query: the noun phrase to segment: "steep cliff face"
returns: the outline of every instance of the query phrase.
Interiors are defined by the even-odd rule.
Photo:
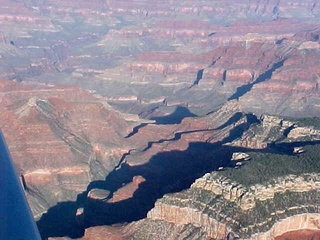
[[[220,195],[228,201],[234,202],[243,210],[247,210],[256,207],[256,202],[264,201],[270,199],[274,199],[275,195],[279,193],[288,191],[291,192],[307,192],[312,190],[316,190],[320,184],[319,175],[315,174],[306,174],[298,176],[292,175],[275,179],[262,185],[258,184],[249,187],[249,188],[242,185],[236,182],[233,182],[226,178],[223,178],[216,176],[220,174],[206,174],[201,178],[196,180],[194,184],[191,187],[203,189],[211,192],[216,195]]]
[[[179,239],[232,238],[238,235],[247,238],[269,230],[278,221],[296,214],[318,212],[318,164],[314,157],[318,154],[319,128],[301,124],[296,120],[282,117],[318,117],[320,112],[319,73],[320,4],[315,0],[225,1],[149,1],[145,0],[41,1],[0,1],[0,52],[1,78],[8,79],[0,82],[0,122],[36,217],[46,212],[39,224],[47,236],[82,236],[72,232],[74,226],[79,230],[98,224],[110,224],[145,219],[124,227],[99,227],[97,231],[116,239]],[[87,228],[85,237],[91,239],[100,237],[93,228]],[[249,157],[234,159],[234,153]],[[62,212],[65,221],[55,221]],[[61,226],[47,229],[53,222]],[[69,84],[80,85],[83,90]],[[121,114],[114,109],[130,114]]]
[[[151,124],[145,125],[140,128],[134,133],[130,133],[128,138],[136,144],[128,154],[124,155],[118,167],[106,177],[106,181],[101,186],[111,191],[112,193],[109,198],[106,198],[102,201],[91,201],[90,196],[86,206],[85,217],[88,225],[105,224],[127,221],[133,221],[145,216],[148,210],[150,210],[157,198],[168,192],[175,191],[190,186],[194,179],[211,169],[217,169],[219,164],[228,165],[228,160],[223,157],[219,159],[223,154],[219,152],[220,141],[228,141],[229,131],[245,122],[246,118],[244,114],[240,114],[240,118],[233,125],[225,124],[225,126],[220,126],[222,122],[227,122],[239,109],[239,104],[235,101],[231,101],[216,112],[200,118],[184,118],[180,124],[160,125]],[[204,155],[195,153],[200,149],[203,151]],[[157,131],[157,135],[153,134]],[[107,215],[111,217],[106,218]]]
[[[182,119],[180,124],[158,125],[151,123],[144,125],[137,125],[137,129],[132,128],[123,120],[118,119],[118,115],[93,98],[89,102],[81,96],[82,101],[72,102],[70,97],[67,101],[52,98],[47,100],[42,94],[16,106],[9,104],[8,113],[27,119],[26,123],[35,123],[40,113],[43,126],[54,120],[49,129],[63,142],[69,143],[67,149],[71,149],[78,158],[82,157],[83,161],[81,165],[63,160],[64,167],[25,169],[23,174],[35,213],[42,213],[49,206],[59,199],[73,199],[76,194],[85,190],[86,183],[99,178],[115,167],[103,183],[92,181],[84,208],[84,218],[87,225],[106,224],[140,219],[150,210],[145,221],[134,223],[135,230],[129,231],[127,227],[105,229],[101,232],[113,231],[123,238],[152,239],[155,233],[144,227],[159,225],[166,229],[162,239],[176,239],[179,233],[190,239],[216,238],[223,239],[232,235],[246,237],[269,230],[277,221],[306,211],[312,213],[318,211],[317,196],[320,182],[318,173],[311,173],[315,170],[320,169],[315,159],[317,149],[308,145],[317,144],[320,134],[317,125],[311,127],[300,121],[265,115],[258,118],[253,115],[241,113],[241,108],[237,100],[230,101],[217,111],[202,117]],[[6,82],[2,85],[4,101],[8,97],[20,97],[13,90],[21,85]],[[115,132],[116,127],[102,132],[105,123],[96,121],[101,113],[104,120],[109,119],[107,129],[111,123],[118,124],[119,130]],[[69,136],[61,128],[72,132],[79,127],[80,122],[74,123],[70,119],[81,119],[82,134]],[[91,116],[95,116],[94,127],[99,124],[99,131],[90,131],[89,122]],[[175,194],[166,195],[153,206],[153,201],[167,193],[181,190],[189,187],[192,182],[191,188]],[[233,159],[233,153],[245,151],[244,159],[238,158]],[[125,142],[130,143],[130,150],[119,146]],[[45,199],[38,196],[49,196],[53,192],[57,193],[55,197]],[[86,148],[82,144],[85,140],[91,144]],[[102,186],[105,190],[93,189],[94,186]],[[78,116],[88,116],[88,122],[83,118]],[[50,159],[45,164],[55,164]],[[88,151],[87,159],[84,155],[83,151]],[[94,228],[85,234],[93,234]],[[84,207],[80,201],[77,206]],[[116,153],[116,161],[112,162]],[[28,93],[28,87],[23,92]],[[90,109],[85,107],[90,103]],[[209,173],[199,178],[205,172]],[[25,153],[20,149],[20,154]],[[54,157],[59,161],[59,156]]]
[[[260,124],[253,125],[248,131],[257,130],[257,138],[264,136],[265,147],[261,149],[264,154],[259,154],[248,151],[246,156],[251,156],[243,159],[231,160],[233,168],[223,168],[219,171],[207,173],[200,178],[196,179],[189,189],[176,193],[164,195],[148,213],[146,219],[129,225],[121,230],[124,237],[135,239],[155,239],[154,228],[148,230],[149,226],[157,225],[161,227],[160,239],[177,239],[187,228],[189,235],[185,235],[183,239],[228,239],[235,236],[245,239],[280,239],[284,236],[305,236],[299,230],[310,231],[310,236],[319,230],[319,205],[318,198],[320,182],[319,165],[317,158],[317,151],[312,144],[318,144],[319,135],[318,128],[308,127],[301,122],[282,119],[278,117],[264,115]],[[304,128],[304,132],[313,133],[308,140],[305,135],[290,135],[296,131]],[[284,151],[286,157],[275,154]],[[266,146],[270,141],[274,141],[274,145]],[[250,135],[246,131],[242,137]],[[135,230],[129,231],[130,226]],[[297,144],[293,143],[298,139]]]
[[[179,226],[184,225],[186,228],[189,224],[195,227],[200,227],[205,234],[205,239],[225,239],[230,235],[238,236],[242,239],[265,239],[274,238],[281,235],[286,232],[304,229],[311,230],[319,230],[317,223],[319,219],[317,198],[319,185],[319,175],[313,184],[309,181],[298,180],[293,176],[288,176],[287,179],[278,179],[276,185],[269,184],[267,187],[255,185],[250,187],[250,191],[255,192],[252,196],[241,185],[228,182],[220,182],[220,187],[207,180],[210,175],[209,173],[202,178],[198,179],[189,190],[171,195],[167,195],[156,203],[155,207],[148,213],[148,221],[154,222],[163,221]],[[141,225],[138,234],[146,233],[147,236],[150,232]],[[294,215],[302,211],[311,212],[300,215]],[[267,230],[272,226],[271,230],[264,233],[259,233]],[[294,201],[289,200],[294,197]],[[172,239],[178,239],[178,235],[176,237]],[[186,239],[195,239],[191,237]],[[289,216],[293,213],[293,217]]]
[[[290,239],[302,239],[310,237],[317,236],[316,234],[319,234],[320,227],[319,222],[320,217],[318,213],[308,213],[306,214],[301,214],[293,216],[294,217],[287,218],[277,223],[267,232],[262,234],[258,234],[255,236],[253,236],[253,239],[266,239],[270,238],[279,239],[284,239],[287,237]],[[290,234],[286,235],[286,234],[291,232],[295,232],[290,236]],[[308,233],[308,230],[314,234]]]
[[[198,222],[201,217],[192,219],[193,224],[182,224],[177,225],[164,220],[151,220],[150,218],[142,220],[138,222],[132,223],[125,227],[106,226],[94,227],[87,229],[83,240],[89,239],[100,240],[102,236],[106,239],[127,239],[138,239],[142,240],[147,239],[171,239],[169,240],[178,239],[237,239],[238,235],[230,233],[228,234],[221,232],[220,238],[215,234],[211,234],[207,231],[215,225],[206,226],[211,222],[207,221],[201,224],[207,227],[203,228],[194,226]],[[261,240],[268,239],[308,239],[317,238],[320,230],[318,222],[320,217],[318,213],[307,213],[303,214],[299,214],[292,217],[286,218],[278,222],[267,232],[256,234],[247,239]],[[189,209],[185,208],[184,211],[188,211],[185,216],[190,216],[193,211]],[[194,214],[195,218],[199,213]],[[225,227],[220,222],[220,226]]]
[[[74,87],[54,88],[47,87],[34,89],[8,81],[1,81],[1,115],[0,120],[2,129],[6,138],[13,158],[20,174],[24,181],[34,214],[37,218],[49,207],[65,199],[74,200],[77,194],[85,190],[88,184],[93,180],[102,178],[118,164],[118,160],[129,147],[124,144],[124,137],[131,128],[121,115],[113,111],[87,92]]]
[[[229,99],[239,99],[244,109],[250,112],[276,114],[291,116],[316,116],[319,112],[318,70],[319,40],[319,4],[311,0],[303,3],[297,0],[287,1],[203,1],[201,3],[189,1],[183,3],[168,1],[154,4],[149,1],[96,1],[86,2],[40,1],[5,1],[0,8],[0,21],[4,31],[1,35],[1,56],[0,60],[3,70],[0,77],[34,84],[38,83],[63,84],[69,83],[78,84],[99,94],[119,109],[143,115],[156,107],[185,105],[197,114],[204,114],[216,109]]]

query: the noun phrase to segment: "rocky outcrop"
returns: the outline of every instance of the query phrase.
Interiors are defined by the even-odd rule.
[[[207,214],[204,214],[194,209],[190,208],[180,208],[175,206],[163,204],[156,204],[155,208],[149,212],[147,217],[154,220],[165,220],[166,222],[173,223],[177,225],[186,225],[190,224],[196,227],[201,227],[206,234],[208,238],[219,239],[226,239],[227,235],[231,230],[225,224],[221,223],[214,219],[209,217]]]
[[[114,203],[123,201],[129,199],[133,197],[135,192],[138,190],[140,184],[141,184],[146,181],[142,176],[134,176],[131,182],[123,186],[115,192],[113,194],[112,198],[108,200],[108,203]]]
[[[88,199],[93,200],[97,200],[106,201],[110,195],[110,191],[102,189],[92,189],[88,192],[87,197]]]
[[[317,174],[300,174],[275,178],[271,181],[249,186],[223,176],[234,163],[229,163],[233,153],[239,151],[233,141],[255,133],[260,142],[269,143],[272,139],[293,140],[290,132],[299,127],[299,123],[273,116],[265,115],[260,120],[253,115],[241,113],[241,107],[238,100],[229,101],[218,110],[203,117],[189,118],[182,118],[179,124],[158,125],[153,123],[143,125],[134,130],[137,118],[133,126],[123,119],[121,114],[113,111],[109,106],[82,90],[69,87],[65,89],[56,87],[33,89],[13,82],[2,81],[1,103],[4,110],[1,116],[3,128],[26,185],[26,189],[36,217],[38,217],[50,207],[63,199],[73,200],[79,192],[84,192],[90,181],[103,179],[107,173],[113,170],[113,176],[124,174],[125,180],[114,181],[117,187],[104,190],[92,188],[87,195],[89,202],[79,214],[89,224],[101,224],[106,222],[105,216],[114,216],[107,219],[111,221],[125,221],[128,215],[136,220],[137,209],[148,209],[150,202],[141,196],[157,197],[160,192],[165,193],[179,188],[180,184],[197,178],[199,174],[217,169],[221,165],[226,166],[226,171],[208,174],[196,180],[190,189],[178,194],[167,195],[156,203],[155,207],[149,212],[147,221],[159,221],[167,227],[186,226],[178,231],[190,229],[202,237],[224,238],[229,235],[240,235],[246,237],[254,233],[267,230],[279,219],[293,215],[305,209],[311,212],[319,209],[308,201],[315,200],[319,186],[319,178]],[[199,149],[193,146],[193,141],[197,144],[205,143],[201,149],[204,156],[197,156],[194,151]],[[19,139],[7,133],[9,128],[19,130]],[[25,159],[25,153],[29,154],[32,165],[26,161],[20,163],[19,159]],[[130,235],[141,234],[146,230],[142,227]],[[38,143],[39,139],[48,143],[46,148]],[[234,209],[235,213],[225,213],[223,209]],[[270,213],[271,217],[261,216],[266,212]],[[258,223],[253,222],[255,218],[263,219]],[[304,201],[308,202],[300,206],[294,205]],[[302,127],[316,132],[316,128]],[[287,200],[293,194],[295,201]],[[281,204],[273,206],[274,199]],[[138,208],[126,209],[132,204]],[[235,219],[227,217],[231,214],[235,214]],[[283,212],[284,206],[291,212]],[[238,170],[245,169],[248,162]],[[311,140],[318,139],[315,133]],[[38,133],[29,136],[30,132]],[[164,178],[167,182],[161,185]],[[274,129],[278,129],[273,137]],[[306,155],[311,150],[306,149]],[[56,147],[60,151],[53,151]],[[53,95],[50,99],[47,94]],[[64,96],[66,90],[68,97]],[[51,152],[49,156],[46,151]]]
[[[167,195],[156,203],[155,207],[148,214],[148,221],[164,221],[172,223],[176,226],[182,225],[187,226],[189,223],[195,227],[200,227],[206,234],[206,238],[226,239],[226,236],[239,235],[241,239],[263,239],[274,238],[281,235],[286,232],[302,229],[318,230],[319,226],[316,224],[319,219],[319,214],[311,212],[317,212],[318,206],[316,202],[302,200],[303,206],[287,205],[288,209],[280,207],[282,206],[283,197],[291,191],[296,191],[295,186],[300,185],[300,191],[305,192],[306,196],[313,198],[318,194],[318,186],[304,188],[304,184],[309,183],[301,180],[301,185],[293,183],[295,178],[289,175],[285,181],[283,178],[283,185],[269,186],[264,188],[260,186],[251,186],[250,191],[258,190],[252,196],[251,201],[246,201],[246,197],[245,188],[226,183],[221,188],[211,185],[210,181],[203,185],[202,178],[198,179],[189,190],[171,195]],[[308,209],[311,213],[290,216],[290,211],[295,212],[301,211],[303,209]],[[265,216],[260,215],[262,211],[267,211]],[[293,194],[291,197],[301,196],[301,194]],[[225,190],[228,194],[223,195]],[[222,193],[223,199],[220,198]],[[215,228],[220,225],[219,229]]]
[[[272,115],[263,114],[260,117],[261,124],[254,124],[238,139],[237,139],[228,145],[260,149],[267,148],[268,143],[298,141],[305,141],[310,140],[314,141],[319,139],[320,137],[319,127],[314,126],[317,120],[313,123],[311,118],[309,123],[305,123],[301,122],[297,119],[290,119]],[[298,148],[290,150],[295,154]],[[300,152],[303,152],[302,148]]]
[[[153,204],[140,198],[146,191],[151,200],[165,196],[150,213],[141,229],[126,235],[106,232],[114,230],[101,227],[98,231],[113,238],[129,237],[140,239],[157,239],[157,235],[144,234],[145,226],[158,230],[163,226],[162,239],[188,238],[203,239],[209,236],[223,238],[236,231],[246,237],[258,231],[266,231],[279,219],[306,211],[318,211],[318,206],[313,206],[310,200],[316,201],[318,179],[310,173],[319,166],[310,155],[315,153],[307,143],[299,144],[303,141],[312,141],[316,150],[320,134],[317,127],[307,127],[282,118],[286,116],[301,117],[320,115],[319,79],[319,5],[315,0],[261,1],[147,1],[143,0],[77,1],[26,1],[2,1],[0,8],[0,21],[2,28],[0,35],[0,77],[11,81],[0,81],[0,123],[21,177],[25,182],[27,194],[36,218],[59,202],[81,199],[110,207],[106,212],[88,213],[82,203],[74,203],[79,215],[89,218],[99,214],[104,223],[104,213],[117,215],[122,208],[118,221],[126,221],[126,214],[137,220],[134,210],[141,208],[145,211]],[[235,152],[252,155],[255,163],[230,160]],[[191,188],[183,193],[166,197],[166,193],[185,189],[198,178]],[[98,238],[93,229],[87,229],[86,238]],[[157,208],[174,209],[175,217],[167,211],[157,212]],[[199,176],[220,169],[219,175]],[[139,206],[127,214],[125,206],[133,206]],[[268,179],[259,185],[255,176]],[[218,225],[224,226],[222,232],[215,232]],[[120,180],[110,183],[110,178],[114,180],[119,172]],[[124,116],[112,108],[130,113]],[[98,187],[101,182],[105,183],[102,192]],[[273,205],[272,199],[277,199],[277,205]],[[71,85],[81,85],[82,90]],[[310,160],[311,164],[300,164]]]
[[[234,236],[238,236],[242,239],[273,239],[292,234],[296,236],[303,236],[301,231],[310,231],[310,237],[318,231],[318,227],[312,226],[312,222],[318,221],[319,204],[317,198],[319,191],[320,181],[319,174],[314,172],[316,166],[304,170],[300,169],[304,161],[317,163],[316,156],[309,146],[301,155],[291,153],[285,160],[278,156],[273,156],[280,161],[278,166],[274,165],[276,161],[271,160],[272,157],[264,160],[260,159],[264,155],[257,155],[253,151],[249,154],[242,152],[243,156],[250,156],[252,160],[237,159],[231,162],[243,163],[241,165],[233,164],[237,169],[224,168],[220,171],[208,173],[194,182],[189,189],[177,193],[167,194],[157,201],[153,209],[148,212],[147,219],[131,225],[139,228],[130,233],[134,239],[146,239],[150,237],[150,232],[143,226],[157,224],[172,234],[172,239],[179,239],[175,233],[180,232],[181,226],[190,231],[190,236],[184,239],[225,239]],[[253,129],[267,142],[277,139],[287,144],[294,140],[288,136],[290,131],[303,125],[302,122],[283,119],[275,116],[263,115],[260,123],[256,123],[249,128],[249,132]],[[258,175],[269,175],[269,170],[278,174],[265,178]],[[216,229],[217,225],[221,225],[222,233]],[[312,136],[313,141],[317,141],[317,136]],[[298,168],[301,173],[293,174]],[[258,181],[253,181],[252,176],[256,177]],[[314,130],[313,126],[305,128]],[[233,152],[238,156],[240,152]],[[229,106],[225,106],[226,111]]]
[[[99,227],[93,227],[86,229],[85,233],[82,239],[85,240],[122,240],[126,239],[120,234],[118,229],[115,229],[111,227],[103,226]]]
[[[46,209],[60,201],[75,199],[76,195],[86,190],[88,184],[93,180],[102,178],[118,164],[118,160],[127,149],[123,143],[124,137],[130,129],[129,125],[119,114],[107,107],[101,102],[93,97],[87,92],[74,87],[61,87],[53,88],[46,87],[34,89],[9,81],[1,81],[1,110],[0,122],[11,152],[12,156],[21,176],[25,182],[27,192],[35,216],[39,217]]]
[[[292,217],[287,218],[276,223],[268,232],[252,236],[252,239],[262,240],[263,239],[282,239],[279,237],[284,237],[283,235],[286,233],[290,232],[307,230],[316,232],[320,230],[320,223],[319,225],[320,218],[320,214],[316,213],[308,213],[306,214],[302,214],[296,215]],[[296,233],[298,237],[300,233]],[[303,235],[299,236],[302,238],[303,238]]]
[[[233,182],[226,178],[220,178],[218,173],[214,174],[206,174],[201,178],[197,179],[191,187],[196,188],[204,189],[210,191],[216,195],[220,195],[228,201],[235,202],[241,209],[246,210],[256,207],[256,201],[260,201],[259,202],[274,198],[276,194],[281,193],[288,191],[293,192],[307,192],[313,190],[317,190],[320,186],[320,176],[317,174],[308,174],[300,176],[296,176],[292,175],[272,180],[272,182],[265,183],[264,185],[258,184],[248,187],[242,185],[236,182]]]
[[[306,138],[314,137],[319,138],[320,134],[320,130],[315,129],[311,127],[295,127],[297,128],[293,128],[288,134],[288,138],[295,139],[304,138],[308,137]]]
[[[304,4],[296,0],[284,2],[234,1],[223,2],[214,0],[215,8],[209,0],[201,3],[173,3],[166,1],[155,5],[142,0],[133,2],[123,1],[64,2],[6,2],[0,9],[0,20],[4,30],[0,37],[3,51],[0,60],[3,70],[0,77],[13,79],[33,85],[46,84],[79,84],[83,87],[95,91],[119,109],[141,114],[152,109],[157,105],[176,106],[182,104],[202,115],[215,109],[228,100],[240,97],[241,104],[247,112],[278,114],[292,116],[299,115],[318,116],[319,95],[317,86],[318,64],[318,4],[311,0]],[[276,71],[271,66],[285,59],[285,64]],[[294,20],[298,12],[300,22]],[[157,100],[166,99],[165,103]],[[268,71],[272,71],[271,77]]]

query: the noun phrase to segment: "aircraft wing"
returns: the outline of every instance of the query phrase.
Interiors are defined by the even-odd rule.
[[[2,133],[0,130],[0,239],[7,240],[40,240],[41,238],[33,217],[26,198],[22,185],[16,172]]]

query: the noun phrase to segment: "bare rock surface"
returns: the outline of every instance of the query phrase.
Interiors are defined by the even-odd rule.
[[[279,223],[295,222],[295,214],[303,226],[310,226],[311,215],[319,212],[318,193],[318,171],[320,167],[316,159],[320,136],[316,120],[310,120],[313,126],[291,118],[320,117],[319,72],[320,5],[316,0],[224,1],[172,1],[126,0],[60,1],[0,0],[0,79],[0,123],[19,173],[26,189],[27,196],[44,238],[65,236],[90,239],[186,239],[227,238],[259,236],[276,237],[286,236],[284,231],[273,234]],[[244,157],[231,160],[234,153],[241,153]],[[77,210],[83,221],[75,218]],[[298,228],[287,227],[292,232]],[[137,221],[127,225],[123,223]]]
[[[0,63],[4,67],[0,77],[20,81],[30,85],[49,84],[78,84],[100,96],[121,110],[142,115],[148,112],[151,119],[154,107],[185,105],[197,114],[208,113],[230,99],[239,99],[245,110],[257,113],[279,114],[289,116],[317,116],[319,112],[318,70],[319,54],[319,4],[312,0],[302,3],[298,0],[261,2],[257,1],[211,1],[174,3],[168,0],[155,4],[143,0],[131,2],[125,1],[115,1],[67,2],[60,1],[32,2],[4,1],[0,10],[0,21],[3,27]]]
[[[110,109],[97,99],[87,92],[78,88],[69,86],[61,87],[46,87],[34,89],[12,82],[1,80],[1,109],[1,126],[9,146],[10,151],[18,169],[25,182],[26,187],[29,192],[29,199],[36,204],[31,204],[36,218],[47,208],[60,201],[67,199],[73,199],[79,193],[85,190],[90,181],[101,178],[118,163],[114,158],[118,159],[127,149],[123,144],[123,139],[130,127],[120,114]],[[111,146],[107,143],[113,142]]]

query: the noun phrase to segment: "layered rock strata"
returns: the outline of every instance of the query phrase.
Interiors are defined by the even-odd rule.
[[[0,123],[16,166],[24,182],[34,215],[38,217],[50,206],[67,199],[73,200],[77,194],[85,190],[90,181],[104,177],[108,171],[112,170],[118,163],[118,159],[127,150],[123,142],[124,137],[131,129],[130,125],[124,120],[120,114],[112,110],[87,92],[74,87],[57,87],[33,89],[10,81],[1,81],[1,110]]]
[[[199,179],[192,185],[191,189],[184,192],[168,195],[157,202],[154,208],[148,214],[149,221],[164,221],[178,225],[184,225],[191,224],[196,227],[201,227],[206,234],[206,238],[222,239],[226,239],[228,235],[239,235],[241,239],[245,238],[256,239],[266,239],[270,236],[274,237],[279,236],[285,232],[300,229],[318,230],[320,226],[314,225],[312,227],[312,222],[319,221],[319,216],[315,212],[319,211],[317,199],[319,186],[315,184],[312,187],[309,181],[309,188],[304,188],[305,182],[301,181],[300,191],[293,187],[297,184],[291,184],[283,180],[282,184],[266,187],[252,186],[250,191],[259,190],[259,196],[252,195],[251,199],[247,197],[245,191],[242,195],[241,189],[232,184],[225,183],[221,192],[221,188],[215,186],[211,188],[210,181],[203,185],[208,175],[203,178]],[[283,220],[279,223],[276,222],[299,211],[312,212],[304,215],[304,217],[299,215],[287,218],[289,220]],[[302,219],[297,222],[309,217],[312,220],[307,220],[304,224],[294,227],[295,219]],[[262,232],[267,230],[275,224],[273,228],[268,232],[263,234],[255,234],[258,232]],[[262,217],[264,210],[266,215]],[[294,197],[294,201],[289,200]],[[301,193],[293,193],[297,191]],[[216,226],[220,226],[217,230]]]
[[[319,48],[318,4],[311,0],[303,4],[299,0],[262,2],[256,1],[213,1],[174,3],[170,1],[154,4],[147,1],[122,1],[64,2],[60,1],[32,2],[5,2],[0,9],[0,21],[3,28],[1,35],[1,56],[0,60],[3,70],[0,77],[22,81],[29,84],[78,84],[98,94],[120,109],[134,113],[142,114],[151,111],[150,118],[155,107],[184,105],[198,114],[203,114],[211,111],[229,99],[239,98],[245,110],[259,114],[266,113],[293,116],[316,116],[319,112],[318,70]]]

